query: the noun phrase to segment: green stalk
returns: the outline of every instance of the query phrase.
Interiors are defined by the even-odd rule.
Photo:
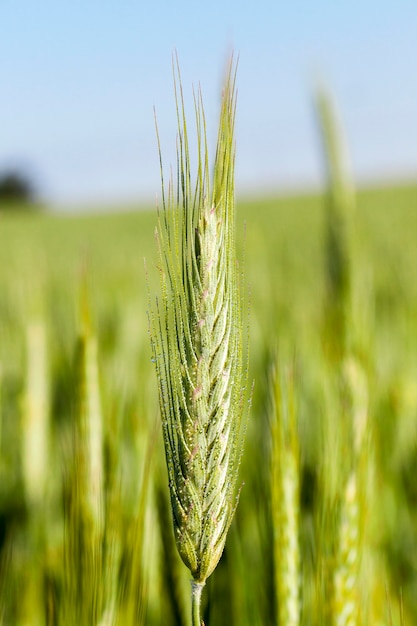
[[[196,582],[193,580],[191,581],[192,593],[192,626],[201,626],[202,623],[200,614],[201,612],[201,597],[203,588],[205,583]]]

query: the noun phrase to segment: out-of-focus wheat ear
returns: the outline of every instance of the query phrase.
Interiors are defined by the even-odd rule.
[[[328,89],[322,84],[317,87],[315,95],[316,112],[320,129],[327,175],[327,188],[332,200],[332,205],[330,210],[339,211],[345,214],[354,210],[355,194],[350,164],[343,135],[333,99]]]
[[[45,493],[49,468],[49,461],[50,413],[48,397],[48,381],[47,352],[45,326],[41,320],[34,320],[28,326],[26,336],[26,376],[22,428],[22,467],[26,496],[30,505],[35,505],[43,504]]]
[[[351,467],[345,486],[341,504],[338,539],[335,563],[333,586],[333,625],[338,626],[355,626],[361,623],[362,603],[360,584],[361,564],[361,557],[363,550],[364,531],[363,526],[367,498],[366,489],[369,458],[368,417],[368,397],[366,376],[356,359],[350,358],[344,362],[344,373],[349,395],[349,410],[352,428],[351,451]]]
[[[335,107],[327,90],[322,86],[316,90],[315,107],[323,150],[326,173],[326,201],[327,205],[326,218],[326,249],[325,270],[327,290],[325,308],[325,340],[329,355],[338,358],[343,356],[349,340],[349,326],[351,315],[351,295],[352,235],[352,225],[355,200],[354,187],[348,163],[346,146],[342,136],[341,126],[337,118]]]
[[[278,615],[278,623],[290,626],[298,626],[300,622],[300,567],[299,522],[300,509],[299,502],[299,448],[292,371],[276,368],[273,384],[274,392],[274,412],[272,422],[272,505],[274,549],[275,592]]]
[[[100,390],[98,360],[98,347],[96,337],[92,330],[89,314],[88,305],[85,303],[77,349],[76,363],[78,381],[77,434],[77,446],[79,447],[83,483],[81,488],[85,498],[85,505],[97,529],[101,531],[103,526],[104,505],[103,498],[104,471],[103,460],[103,421]]]
[[[28,325],[26,331],[26,370],[21,423],[21,457],[23,482],[29,514],[26,536],[26,551],[27,559],[25,574],[22,578],[18,608],[20,624],[45,624],[45,604],[44,571],[48,530],[48,506],[47,493],[48,473],[50,469],[49,450],[50,422],[46,336],[44,323],[39,319],[33,319]]]
[[[339,538],[334,575],[333,624],[337,626],[356,626],[359,622],[359,591],[358,587],[359,565],[359,547],[360,542],[359,531],[359,506],[357,478],[355,473],[351,473],[343,497],[339,530]]]
[[[68,482],[67,489],[68,495],[65,524],[65,565],[66,587],[62,621],[72,623],[95,623],[103,616],[103,543],[104,521],[103,482],[103,431],[99,379],[97,342],[91,325],[86,291],[82,299],[80,332],[76,347],[75,367],[76,381],[73,432],[72,464],[67,476]]]

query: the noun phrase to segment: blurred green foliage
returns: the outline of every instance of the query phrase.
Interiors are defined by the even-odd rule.
[[[98,624],[186,625],[189,611],[189,592],[186,568],[182,565],[174,547],[158,411],[156,384],[148,335],[148,299],[158,293],[154,211],[137,211],[109,215],[78,216],[3,214],[0,225],[0,625],[76,624],[77,618],[68,605],[71,595],[75,545],[72,533],[71,474],[78,458],[73,446],[79,399],[79,342],[82,337],[81,292],[88,289],[90,332],[96,342],[103,432],[105,530],[94,540],[104,561],[96,565],[89,545],[89,565],[96,573],[78,589],[78,602],[94,604]],[[320,624],[320,586],[316,580],[318,558],[317,511],[320,506],[323,467],[333,475],[336,489],[340,458],[325,459],[320,425],[330,417],[337,421],[344,410],[338,373],[326,356],[326,331],[322,323],[326,302],[326,199],[321,195],[238,200],[238,253],[250,292],[250,377],[255,383],[247,440],[241,469],[242,491],[238,508],[220,564],[208,582],[204,604],[205,624],[267,626],[277,623],[274,590],[273,526],[270,477],[271,449],[271,366],[277,350],[282,361],[294,363],[294,383],[300,439],[300,537],[302,572],[302,624]],[[396,624],[401,595],[407,624],[417,622],[417,245],[417,186],[371,189],[358,192],[351,254],[355,262],[356,352],[367,375],[369,394],[371,493],[366,535],[367,601],[374,624],[387,623],[390,609]],[[28,496],[23,425],[26,419],[29,370],[31,344],[27,338],[33,323],[44,328],[46,361],[39,364],[44,370],[49,436],[47,471],[41,503]],[[83,567],[83,554],[78,554],[77,567]]]

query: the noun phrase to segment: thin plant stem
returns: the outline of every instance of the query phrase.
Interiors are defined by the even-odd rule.
[[[200,615],[201,599],[202,590],[205,583],[197,582],[193,580],[191,581],[192,595],[192,626],[201,626],[202,624]]]

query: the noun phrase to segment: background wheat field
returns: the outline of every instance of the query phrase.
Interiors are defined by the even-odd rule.
[[[334,303],[344,297],[328,290],[335,261],[329,239],[328,194],[237,200],[237,246],[247,292],[250,359],[249,380],[255,382],[240,475],[240,500],[221,561],[207,584],[203,604],[203,619],[207,625],[340,624],[417,624],[417,189],[415,185],[359,190],[349,241],[350,288],[354,312],[341,314]],[[105,215],[75,216],[0,214],[0,624],[7,626],[140,624],[173,626],[189,624],[189,575],[175,550],[155,377],[150,344],[148,313],[158,291],[158,265],[154,235],[156,210],[146,209]],[[342,322],[350,350],[339,346]]]

